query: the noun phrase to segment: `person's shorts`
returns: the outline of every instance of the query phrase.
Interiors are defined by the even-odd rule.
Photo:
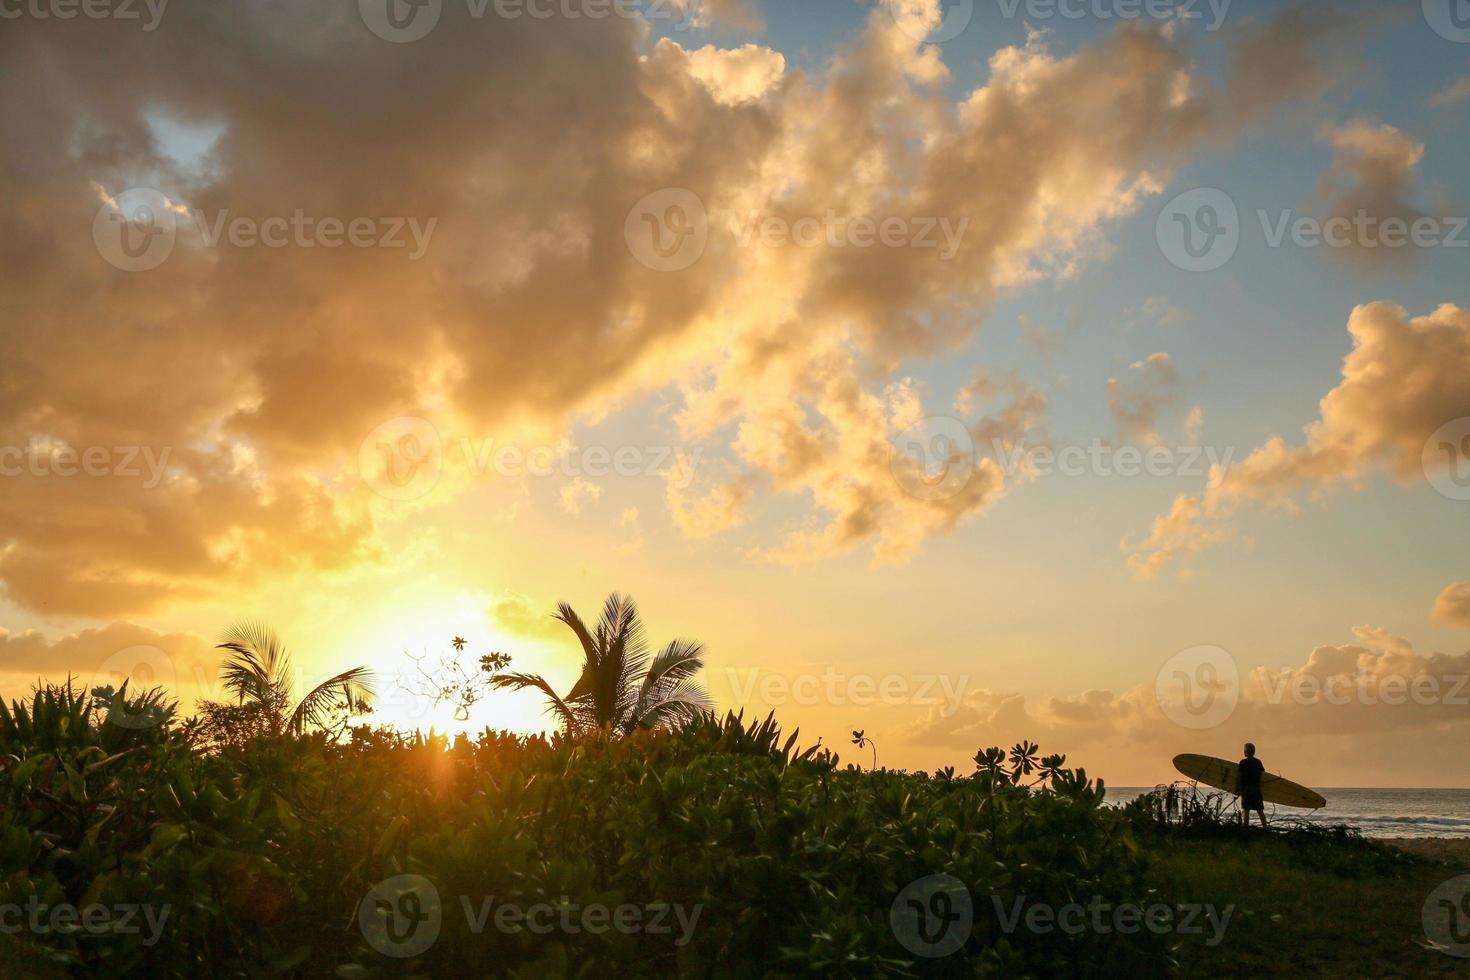
[[[1249,792],[1242,795],[1241,805],[1242,809],[1250,811],[1259,811],[1264,810],[1264,802],[1261,794],[1258,790],[1257,792]]]

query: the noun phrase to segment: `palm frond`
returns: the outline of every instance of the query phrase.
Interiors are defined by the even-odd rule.
[[[226,631],[217,648],[231,651],[234,655],[222,666],[222,676],[225,686],[242,702],[266,703],[289,696],[289,657],[277,634],[263,623],[248,620],[234,624]]]
[[[302,699],[293,712],[288,724],[289,730],[299,735],[309,726],[324,726],[333,711],[344,710],[351,714],[359,706],[370,705],[376,698],[375,676],[369,668],[359,666],[343,672],[319,684]]]
[[[641,711],[638,715],[630,715],[623,728],[629,732],[637,728],[653,728],[662,725],[675,727],[712,714],[712,703],[707,692],[697,685],[684,681],[676,684],[670,689],[661,692],[646,705],[640,705]]]
[[[558,716],[569,730],[606,728],[627,733],[637,728],[673,724],[707,715],[711,704],[706,692],[687,682],[704,667],[702,646],[694,641],[675,640],[652,657],[637,606],[632,597],[616,592],[606,598],[597,624],[592,630],[568,604],[560,603],[555,617],[575,632],[585,654],[578,679],[565,697],[560,697],[539,674],[502,674],[491,680],[497,688],[534,688],[548,697],[548,710]]]
[[[653,660],[643,677],[636,701],[629,712],[636,720],[645,717],[652,705],[669,696],[680,683],[689,679],[704,668],[703,645],[696,641],[676,639],[664,647]]]
[[[540,674],[510,673],[493,676],[490,683],[497,689],[509,688],[519,690],[530,688],[540,691],[548,700],[548,713],[557,714],[570,731],[581,727],[578,713],[568,701],[561,698]]]
[[[567,603],[562,602],[558,604],[558,612],[552,617],[565,623],[576,635],[582,648],[586,659],[595,659],[597,655],[597,649],[593,638],[585,624],[571,606]]]
[[[644,630],[635,601],[630,596],[613,592],[606,600],[598,632],[606,636],[606,647],[596,674],[596,702],[600,710],[599,724],[616,723],[636,707],[637,697],[636,682],[647,666],[648,653]]]

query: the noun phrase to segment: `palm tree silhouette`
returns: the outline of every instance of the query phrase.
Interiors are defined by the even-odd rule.
[[[325,727],[337,712],[352,714],[368,709],[376,698],[373,671],[363,666],[351,668],[317,685],[291,709],[290,661],[283,643],[273,630],[259,622],[241,622],[230,627],[217,647],[235,654],[222,666],[222,678],[226,687],[236,695],[240,704],[253,707],[265,713],[270,734],[277,736],[287,733],[298,736],[311,726]]]
[[[562,698],[540,674],[513,673],[499,674],[491,679],[495,688],[537,689],[548,698],[548,712],[557,716],[568,732],[604,729],[627,735],[640,728],[671,727],[710,713],[711,705],[707,693],[689,680],[704,666],[702,644],[689,640],[674,640],[650,658],[642,623],[632,598],[615,593],[608,597],[595,630],[589,630],[571,606],[562,602],[554,616],[574,632],[583,649],[584,660],[580,677],[569,693]]]

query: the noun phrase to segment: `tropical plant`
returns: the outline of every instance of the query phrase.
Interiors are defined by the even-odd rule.
[[[876,742],[865,735],[865,730],[853,730],[853,734],[852,743],[860,748],[865,747],[871,747],[873,755],[873,764],[872,768],[876,771],[877,767],[877,757]]]
[[[201,703],[201,713],[217,728],[228,728],[236,724],[254,734],[279,737],[285,734],[300,735],[310,728],[343,730],[349,717],[369,712],[377,694],[372,670],[359,665],[315,685],[293,708],[291,704],[290,658],[279,636],[264,624],[246,621],[232,626],[217,647],[233,654],[223,665],[221,674],[225,687],[236,696],[236,704]]]
[[[78,749],[97,747],[109,753],[118,752],[165,737],[174,720],[177,705],[158,687],[131,694],[126,680],[118,691],[109,686],[98,686],[89,693],[78,689],[69,676],[65,684],[37,683],[29,700],[12,700],[9,708],[0,700],[0,750],[8,751],[20,745],[51,752],[66,748]]]
[[[421,655],[405,654],[415,667],[413,674],[401,673],[396,681],[397,687],[412,698],[431,702],[436,708],[445,705],[453,707],[453,718],[457,721],[467,720],[475,705],[493,684],[493,678],[507,669],[512,661],[508,653],[494,652],[479,656],[477,667],[467,667],[463,660],[467,640],[457,636],[450,641],[454,652],[440,657],[437,662],[430,662],[427,652]]]
[[[561,602],[554,617],[568,626],[581,644],[584,660],[578,681],[563,698],[540,673],[500,673],[491,678],[495,688],[538,689],[548,700],[548,712],[555,715],[568,732],[609,730],[626,736],[639,729],[672,727],[701,718],[711,712],[709,695],[690,680],[704,667],[702,643],[676,638],[651,657],[635,602],[631,597],[615,593],[609,595],[595,629],[589,629],[571,606]]]

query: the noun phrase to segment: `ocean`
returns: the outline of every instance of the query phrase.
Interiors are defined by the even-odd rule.
[[[1327,807],[1315,812],[1267,804],[1267,821],[1279,818],[1296,817],[1322,824],[1345,824],[1371,837],[1427,838],[1452,837],[1470,838],[1470,789],[1407,789],[1319,788],[1319,792],[1328,800]],[[1107,788],[1107,804],[1122,805],[1153,788],[1111,787]]]

